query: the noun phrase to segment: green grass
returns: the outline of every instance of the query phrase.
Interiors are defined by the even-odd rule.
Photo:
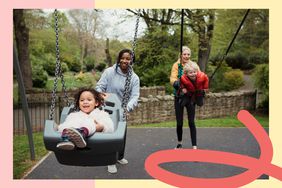
[[[36,159],[34,161],[30,160],[30,153],[27,135],[15,136],[14,135],[13,142],[13,178],[15,179],[19,179],[23,177],[26,172],[32,168],[43,156],[47,154],[48,151],[45,149],[43,141],[43,134],[41,133],[34,133],[33,135],[33,139],[35,150],[35,155]]]
[[[197,127],[246,127],[234,116],[230,116],[232,117],[216,118],[208,119],[196,120],[195,123]],[[170,121],[168,122],[157,123],[138,125],[133,125],[133,127],[152,127],[156,128],[161,127],[175,127],[176,122],[174,121]],[[269,117],[267,116],[255,115],[255,117],[263,127],[268,127],[269,125]],[[188,123],[187,120],[184,120],[184,123],[185,127]]]

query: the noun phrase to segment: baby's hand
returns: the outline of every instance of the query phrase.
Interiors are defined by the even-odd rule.
[[[182,88],[182,91],[185,95],[187,93],[187,89],[186,88]]]
[[[100,124],[94,119],[94,123],[96,124],[96,132],[102,132],[104,128],[104,126]]]

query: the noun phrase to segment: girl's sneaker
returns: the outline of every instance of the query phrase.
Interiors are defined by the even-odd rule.
[[[85,140],[83,136],[79,131],[74,128],[67,128],[64,130],[66,135],[67,135],[69,140],[74,143],[76,147],[81,148],[85,148],[86,146],[87,145]]]
[[[108,165],[108,172],[111,173],[117,173],[117,170],[116,165]]]
[[[63,141],[59,143],[58,143],[56,147],[63,150],[73,150],[75,146],[72,142],[68,141]]]

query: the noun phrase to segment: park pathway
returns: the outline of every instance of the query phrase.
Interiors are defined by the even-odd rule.
[[[117,165],[118,171],[117,175],[108,173],[106,167],[80,167],[60,165],[57,161],[53,153],[49,155],[28,174],[24,179],[152,179],[152,177],[148,174],[144,168],[144,162],[149,155],[160,150],[171,149],[176,146],[176,135],[175,128],[128,128],[126,146],[126,152],[125,157],[130,163],[126,165]],[[245,128],[198,128],[198,147],[202,149],[225,151],[254,157],[258,158],[260,154],[260,150],[256,141],[249,131]],[[227,177],[242,173],[246,169],[226,165],[196,162],[178,162],[176,163],[169,163],[161,164],[161,167],[174,173],[187,176],[207,178]],[[185,127],[183,137],[183,144],[184,148],[191,148],[190,140],[189,129]],[[266,179],[269,177],[263,174],[260,179]]]

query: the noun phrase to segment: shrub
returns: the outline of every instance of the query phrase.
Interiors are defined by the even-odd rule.
[[[209,81],[210,83],[210,90],[213,92],[226,91],[225,84],[224,73],[233,69],[229,68],[225,62],[223,62],[219,69],[217,71],[214,75],[213,79]],[[210,75],[213,73],[216,67],[212,66],[208,66],[207,70],[207,74]]]
[[[268,64],[264,64],[260,65],[257,65],[257,66],[254,72],[253,77],[256,88],[257,87],[262,91],[265,93],[266,91],[268,94],[269,86],[269,68]]]
[[[214,55],[209,58],[209,60],[211,63],[211,64],[215,66],[216,65],[218,65],[216,64],[222,60],[222,55],[218,53],[219,54]]]
[[[235,70],[230,67],[224,62],[217,71],[214,76],[212,80],[210,80],[210,90],[213,92],[230,91],[236,89],[237,89],[243,85],[244,85],[243,73],[241,70],[237,69],[235,69]],[[216,67],[214,66],[209,65],[207,68],[207,74],[210,75],[213,73]]]
[[[169,82],[169,73],[170,73],[165,67],[161,66],[158,66],[153,69],[149,70],[145,72],[141,75],[141,79],[142,85],[147,86],[153,86],[164,85],[164,84]]]
[[[260,50],[258,51],[252,52],[249,56],[249,62],[253,64],[261,64],[268,63],[269,61],[269,57],[267,52],[262,50]]]
[[[95,79],[94,79],[92,74],[90,73],[84,73],[80,72],[79,74],[75,75],[75,81],[78,85],[80,82],[81,87],[83,85],[91,87],[89,86],[92,86],[94,83]]]
[[[43,57],[44,59],[43,67],[44,69],[48,74],[49,75],[53,76],[55,75],[56,63],[56,59],[53,55],[49,54],[47,54]],[[67,64],[61,61],[61,68],[62,72],[64,72],[68,71],[68,67]]]
[[[101,63],[99,64],[94,68],[97,70],[101,72],[106,68],[106,64],[105,63]]]
[[[62,62],[61,67],[63,73],[70,71],[69,70],[68,65],[64,62]]]
[[[95,68],[95,57],[91,56],[92,57],[87,57],[84,59],[84,63],[86,71],[88,72]]]
[[[80,60],[79,56],[75,56],[75,55],[73,56],[62,54],[61,59],[61,61],[66,63],[68,67],[68,70],[72,71],[77,72],[81,71],[81,66],[80,62],[79,58]]]
[[[78,61],[69,62],[68,66],[70,71],[79,72],[81,71],[81,65],[79,61],[77,60]]]
[[[263,95],[263,100],[261,104],[260,103],[260,107],[268,111],[269,105],[269,65],[267,64],[263,64],[261,65],[257,65],[256,69],[255,70],[253,75],[252,76],[254,80],[255,85],[258,89],[262,91]]]
[[[243,72],[241,70],[237,69],[236,70],[232,70],[224,73],[224,78],[225,86],[226,90],[232,90],[237,89],[242,86],[244,85]]]
[[[46,84],[47,84],[48,76],[47,72],[45,71],[41,65],[36,65],[32,67],[32,77],[33,87],[41,88],[45,88]]]
[[[43,67],[44,69],[48,74],[49,75],[54,76],[55,74],[56,58],[53,56],[51,55],[47,55],[47,54],[43,57],[44,59]]]
[[[251,63],[249,63],[249,60],[246,54],[244,54],[241,52],[236,52],[238,53],[234,53],[227,56],[225,60],[228,66],[232,67],[234,69],[249,70],[254,68],[255,66]]]

